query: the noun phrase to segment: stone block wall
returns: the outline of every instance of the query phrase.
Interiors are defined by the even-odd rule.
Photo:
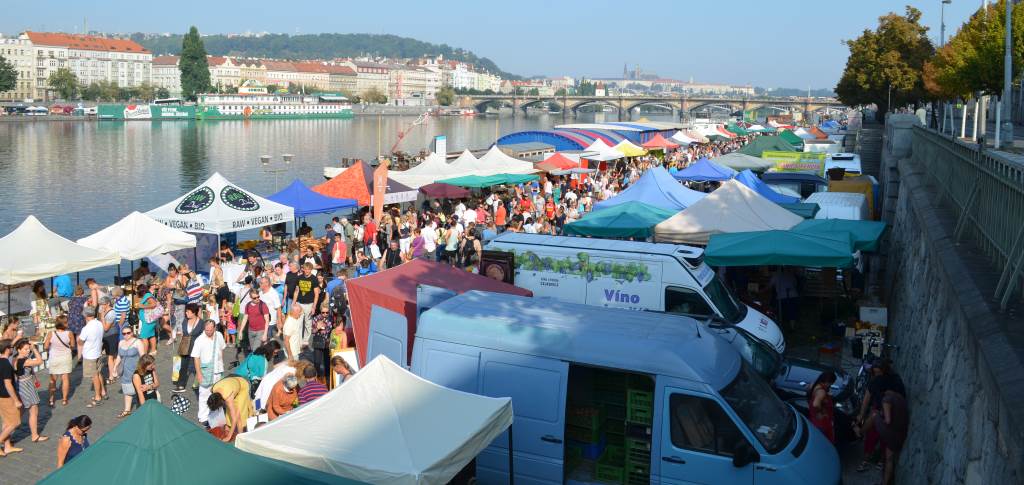
[[[994,268],[987,268],[984,258],[973,258],[968,247],[955,244],[952,235],[956,217],[935,197],[938,192],[923,169],[927,162],[911,158],[898,161],[898,197],[889,199],[894,205],[886,274],[890,325],[888,342],[896,346],[892,356],[897,370],[906,383],[910,408],[910,433],[898,470],[898,482],[920,484],[1024,484],[1024,370],[1013,334],[1024,322],[1014,322],[992,310],[988,279],[999,277]]]

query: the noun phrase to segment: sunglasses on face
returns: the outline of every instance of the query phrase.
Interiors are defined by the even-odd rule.
[[[124,332],[122,332],[122,335],[127,336],[133,335],[132,334],[132,332],[128,331]]]

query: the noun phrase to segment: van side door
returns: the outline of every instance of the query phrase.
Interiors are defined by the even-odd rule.
[[[562,484],[563,478],[565,408],[568,373],[568,363],[553,359],[484,349],[481,354],[481,395],[493,397],[511,397],[514,414],[512,429],[515,484]],[[508,435],[505,431],[477,457],[477,479],[482,484],[508,484]]]
[[[661,394],[661,417],[659,424],[660,444],[653,447],[660,450],[660,460],[655,466],[659,469],[660,482],[664,484],[732,484],[752,485],[754,481],[754,464],[748,464],[742,467],[733,466],[733,456],[737,444],[746,439],[738,426],[713,396],[684,387],[666,386]]]

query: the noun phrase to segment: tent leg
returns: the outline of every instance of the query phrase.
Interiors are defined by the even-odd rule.
[[[136,282],[134,278],[134,260],[130,260],[130,276],[132,280],[132,284],[130,289],[132,296],[130,300],[131,304],[130,305],[130,311],[134,313],[136,298],[139,296],[135,294],[136,286]]]
[[[11,286],[9,283],[7,286],[7,321],[10,322],[11,316]]]
[[[76,286],[79,285],[80,285],[80,272],[76,272]]]
[[[514,485],[514,463],[513,447],[512,426],[510,425],[508,429],[508,444],[509,456],[508,460],[509,470],[509,485]]]
[[[191,267],[191,268],[193,272],[197,272],[198,270],[198,265],[197,248],[195,245],[193,248],[193,263]]]
[[[117,266],[117,277],[115,282],[115,286],[122,286],[121,279],[121,266],[120,261]]]

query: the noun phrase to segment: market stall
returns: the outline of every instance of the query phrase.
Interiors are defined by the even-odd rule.
[[[455,172],[451,171],[450,166],[443,155],[431,152],[421,163],[405,171],[389,171],[389,177],[395,181],[406,186],[417,189],[421,187],[432,183],[439,179],[449,176],[456,176]]]
[[[878,243],[886,227],[886,223],[875,221],[839,219],[811,219],[803,221],[795,226],[791,230],[797,232],[809,234],[821,234],[826,235],[838,233],[848,235],[852,241],[854,249],[860,251],[877,251]]]
[[[730,168],[737,171],[750,170],[762,172],[773,167],[774,163],[757,157],[738,152],[733,152],[713,159],[711,160],[722,166]]]
[[[189,483],[271,485],[291,483],[344,485],[363,483],[285,462],[241,451],[215,438],[202,428],[171,412],[166,405],[150,399],[130,416],[101,437],[80,455],[52,473],[38,483],[47,485],[108,483],[115,484],[168,484]]]
[[[493,187],[501,185],[515,185],[538,179],[538,176],[525,174],[507,174],[504,173],[485,176],[475,175],[470,175],[441,180],[437,183],[470,188],[484,188]]]
[[[836,268],[850,266],[853,262],[854,245],[847,235],[831,234],[808,234],[787,230],[772,230],[766,231],[714,234],[710,238],[704,253],[706,264],[713,266],[764,266],[771,265]]]
[[[637,157],[645,155],[648,151],[643,148],[634,144],[627,139],[624,139],[613,147],[611,147],[628,157]]]
[[[234,444],[238,449],[308,467],[339,476],[381,485],[446,484],[497,437],[510,427],[514,419],[510,397],[492,398],[449,389],[420,378],[380,355],[339,387],[322,397],[283,416],[256,430],[239,435]]]
[[[295,217],[303,217],[309,215],[323,213],[332,213],[344,209],[353,209],[358,206],[358,202],[351,198],[337,198],[325,196],[310,189],[301,181],[297,179],[280,191],[268,197],[269,200],[294,208]]]
[[[675,211],[682,210],[696,202],[706,195],[685,187],[678,182],[662,167],[655,167],[648,170],[634,183],[614,197],[594,204],[594,210],[604,209],[630,201],[637,201],[660,208]]]
[[[562,232],[567,235],[586,236],[604,238],[628,238],[645,239],[651,237],[654,226],[675,214],[675,212],[646,204],[638,201],[631,201],[608,208],[589,212],[580,219],[565,225]]]
[[[649,150],[666,150],[679,148],[679,144],[670,141],[666,139],[659,133],[655,133],[654,136],[642,144],[642,147]]]
[[[268,225],[292,221],[294,217],[294,210],[290,207],[267,199],[240,188],[226,179],[220,173],[215,173],[198,187],[172,201],[147,212],[146,215],[170,227],[192,233],[222,234],[257,228]]]
[[[760,157],[764,151],[798,151],[795,147],[778,136],[772,135],[768,136],[761,136],[756,138],[741,148],[738,152],[744,154],[756,157]]]
[[[470,197],[471,192],[464,188],[444,183],[439,183],[435,182],[430,184],[419,187],[419,192],[428,198],[449,199],[458,199]]]
[[[519,175],[536,173],[537,171],[533,163],[517,159],[506,154],[497,145],[493,145],[478,161],[483,171],[479,173],[469,174],[483,176],[502,174],[514,174]]]
[[[416,325],[417,285],[427,285],[448,289],[460,294],[472,290],[478,290],[527,296],[533,296],[530,291],[478,275],[454,268],[448,265],[422,260],[414,260],[388,270],[346,281],[349,298],[353,329],[360,362],[365,364],[368,339],[371,307],[375,305],[405,315],[407,319],[409,342],[413,341]]]
[[[77,244],[98,250],[117,253],[121,258],[134,261],[145,257],[185,249],[196,248],[196,236],[163,224],[140,212],[134,211],[116,223],[91,235],[78,240]]]
[[[336,198],[355,199],[361,207],[370,207],[374,196],[383,195],[385,204],[394,204],[415,201],[418,195],[417,190],[402,184],[392,179],[389,175],[385,194],[374,194],[373,179],[373,169],[365,161],[359,160],[333,178],[321,184],[311,187],[313,191],[326,196]]]
[[[800,198],[784,195],[774,190],[749,170],[745,170],[736,175],[736,180],[756,192],[763,197],[773,202],[780,204],[788,204],[800,202]]]
[[[567,170],[579,167],[579,162],[569,158],[560,153],[555,153],[536,165],[535,166],[536,169],[544,172],[551,172]]]
[[[707,244],[712,235],[724,233],[741,233],[755,231],[786,230],[802,222],[802,218],[766,199],[744,185],[733,179],[725,182],[716,190],[691,206],[656,225],[654,229],[654,241],[681,244]]]
[[[691,165],[672,174],[675,179],[682,180],[699,182],[716,181],[723,181],[728,180],[735,176],[737,172],[730,168],[722,166],[706,158],[701,158]]]

